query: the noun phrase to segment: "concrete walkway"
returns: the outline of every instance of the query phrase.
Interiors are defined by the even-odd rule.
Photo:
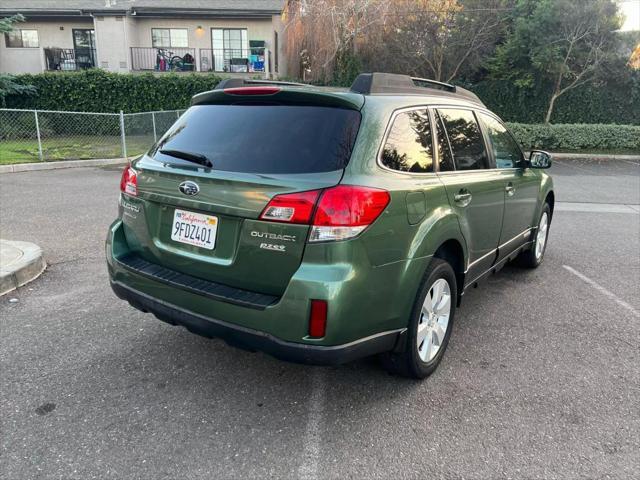
[[[35,279],[43,272],[46,267],[46,263],[43,257],[42,249],[38,246],[30,242],[12,241],[0,239],[0,295],[3,295]]]

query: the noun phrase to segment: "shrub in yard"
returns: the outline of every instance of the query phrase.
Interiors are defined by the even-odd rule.
[[[577,124],[533,124],[509,123],[508,125],[513,134],[525,149],[538,148],[554,151],[593,151],[622,150],[640,153],[640,126],[632,125]]]
[[[121,110],[127,113],[161,110],[183,109],[188,107],[192,96],[200,92],[213,89],[222,78],[212,74],[186,74],[170,73],[155,75],[151,73],[131,74],[110,73],[100,69],[93,69],[77,72],[48,72],[40,74],[17,75],[14,79],[17,84],[32,85],[37,89],[34,95],[8,95],[6,99],[7,107],[14,108],[77,111],[117,113]]]

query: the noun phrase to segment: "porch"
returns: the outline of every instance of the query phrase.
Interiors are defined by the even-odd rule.
[[[77,48],[57,48],[44,48],[45,70],[50,71],[71,71],[80,70],[97,67],[97,62],[96,49],[83,47]]]
[[[186,72],[191,71],[225,73],[255,73],[268,75],[273,72],[271,65],[271,51],[263,46],[253,46],[249,48],[223,48],[219,49],[205,48],[178,48],[142,47],[131,47],[131,70],[136,71],[175,72]]]

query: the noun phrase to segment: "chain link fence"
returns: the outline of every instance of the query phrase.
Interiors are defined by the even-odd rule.
[[[129,114],[96,113],[37,110],[0,109],[0,165],[17,163],[85,159],[120,158],[144,153],[163,135],[185,110],[158,111]]]

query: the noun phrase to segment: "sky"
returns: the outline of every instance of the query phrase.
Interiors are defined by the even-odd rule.
[[[628,31],[632,30],[639,31],[640,29],[640,0],[621,0],[619,3],[621,12],[625,15],[626,19],[621,29],[623,31]]]

